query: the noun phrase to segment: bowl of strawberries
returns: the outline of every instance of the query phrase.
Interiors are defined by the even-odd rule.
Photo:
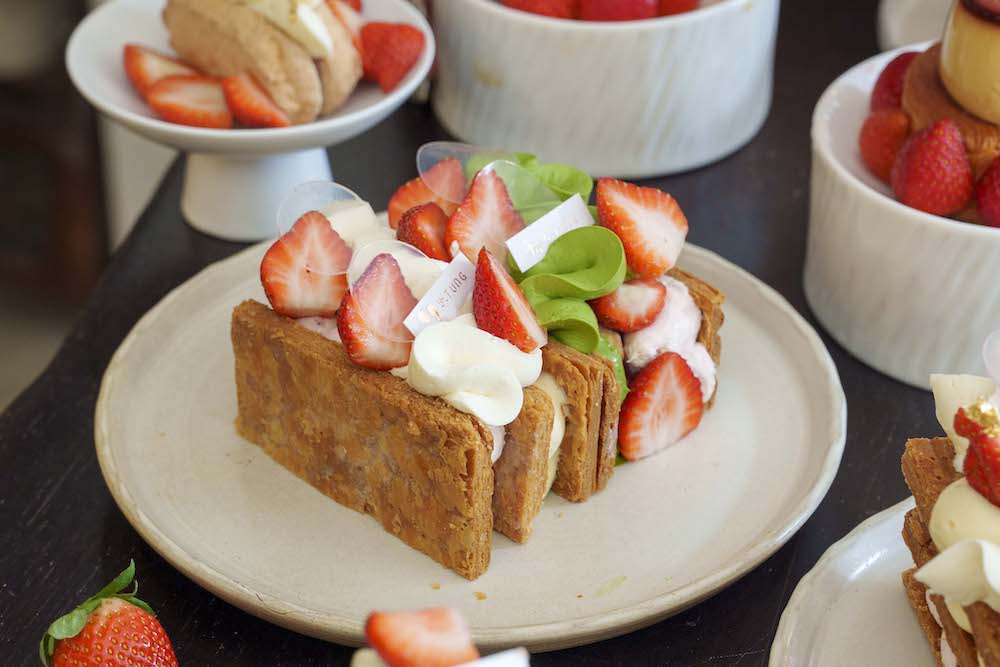
[[[562,163],[577,165],[589,173],[636,178],[679,172],[711,163],[737,150],[757,133],[770,108],[779,0],[453,0],[433,4],[432,20],[439,52],[432,104],[438,118],[452,134],[478,145],[519,145]]]
[[[980,342],[1000,323],[1000,282],[995,274],[1000,263],[1000,159],[983,148],[995,145],[978,134],[991,129],[973,116],[950,111],[952,103],[937,80],[938,45],[913,45],[872,58],[844,72],[822,95],[813,115],[811,202],[804,280],[807,299],[818,320],[838,342],[867,364],[903,382],[927,390],[929,375],[944,368],[978,373]]]

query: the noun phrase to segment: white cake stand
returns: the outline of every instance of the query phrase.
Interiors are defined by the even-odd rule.
[[[365,0],[365,19],[408,23],[419,27],[426,35],[427,47],[415,67],[395,90],[386,95],[373,84],[362,82],[341,110],[314,123],[279,129],[213,130],[178,125],[160,121],[131,86],[122,67],[122,47],[131,41],[170,53],[169,37],[160,17],[163,0],[113,0],[89,14],[75,30],[67,46],[66,61],[70,77],[81,94],[102,113],[148,139],[189,153],[181,205],[185,218],[195,229],[224,239],[240,241],[258,240],[276,235],[275,215],[280,201],[294,185],[305,181],[332,178],[325,148],[353,138],[380,122],[408,99],[428,73],[434,59],[435,43],[431,30],[421,13],[405,0]]]

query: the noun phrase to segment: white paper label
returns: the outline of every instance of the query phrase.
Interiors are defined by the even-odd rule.
[[[580,194],[576,194],[505,242],[509,251],[521,272],[526,271],[541,261],[545,256],[550,245],[557,239],[568,232],[582,227],[594,225],[594,220]]]
[[[404,325],[415,336],[433,323],[455,319],[471,294],[474,284],[476,267],[460,252],[448,265],[404,321]]]

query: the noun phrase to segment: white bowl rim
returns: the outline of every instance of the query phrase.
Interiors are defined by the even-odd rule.
[[[293,140],[307,135],[318,134],[349,127],[386,110],[390,113],[412,95],[429,73],[436,56],[436,43],[433,31],[423,14],[406,0],[385,0],[397,3],[402,10],[410,15],[412,21],[424,34],[427,41],[425,50],[416,64],[397,88],[372,104],[347,114],[283,128],[243,128],[215,129],[181,125],[138,113],[111,103],[94,95],[81,81],[71,57],[77,50],[76,46],[89,22],[101,12],[115,11],[116,5],[128,0],[112,0],[89,12],[76,27],[66,45],[65,54],[66,69],[77,91],[100,112],[118,121],[147,130],[168,132],[185,139],[215,139],[231,144],[250,140],[273,141],[282,139]]]
[[[535,14],[502,5],[499,0],[460,0],[468,5],[478,5],[490,12],[540,27],[550,27],[580,31],[611,31],[634,30],[641,27],[651,29],[676,25],[681,28],[685,24],[706,20],[725,11],[735,11],[753,3],[754,0],[719,0],[708,6],[679,14],[627,21],[586,21],[575,19],[565,19]]]
[[[888,208],[888,214],[904,217],[917,224],[946,228],[954,233],[991,241],[1000,241],[1000,228],[964,222],[914,209],[875,189],[857,177],[854,173],[838,160],[830,146],[833,133],[824,119],[830,117],[837,89],[850,76],[860,69],[879,59],[889,59],[907,51],[924,51],[935,41],[910,44],[876,55],[853,66],[835,79],[822,94],[813,112],[811,131],[813,154],[821,158],[845,181],[857,192],[873,203]],[[851,142],[856,142],[857,137],[850,137]]]

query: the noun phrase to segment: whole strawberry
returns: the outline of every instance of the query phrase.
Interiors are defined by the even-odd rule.
[[[906,52],[898,56],[889,63],[879,76],[873,89],[870,104],[871,110],[886,109],[897,109],[901,107],[901,101],[905,78],[907,72],[912,62],[918,54],[917,52]]]
[[[895,159],[910,133],[910,118],[899,109],[881,109],[870,113],[863,125],[859,135],[859,147],[863,161],[869,170],[878,178],[884,182],[889,183]]]
[[[71,612],[52,623],[41,641],[40,654],[43,664],[49,667],[177,667],[178,662],[166,633],[147,604],[136,597],[137,583],[130,592],[123,592],[134,582],[134,561],[129,566],[103,589]]]
[[[959,128],[952,119],[942,119],[922,131],[914,133],[901,148],[892,170],[891,184],[898,200],[902,203],[919,210],[938,215],[950,215],[964,208],[972,195],[973,189],[972,171]]]
[[[980,178],[975,189],[975,197],[981,220],[988,226],[1000,227],[1000,157],[990,165]]]

